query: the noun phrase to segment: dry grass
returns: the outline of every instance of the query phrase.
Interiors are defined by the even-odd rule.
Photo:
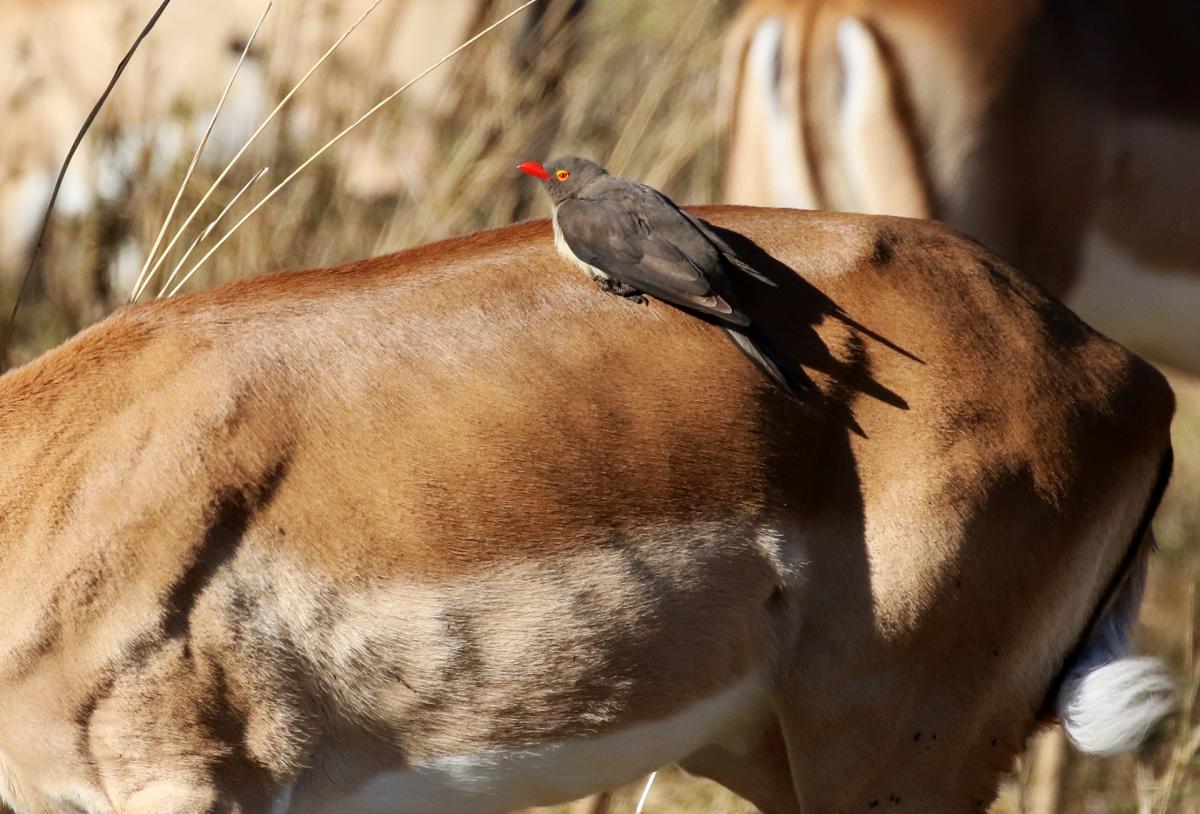
[[[410,146],[395,137],[406,114],[403,102],[382,112],[380,122],[352,136],[316,163],[238,232],[188,285],[197,288],[271,269],[327,265],[544,214],[530,186],[512,169],[518,161],[563,152],[586,154],[665,189],[682,202],[717,200],[721,134],[713,113],[721,40],[731,4],[690,0],[606,0],[595,3],[564,52],[548,49],[548,59],[560,59],[572,67],[556,95],[538,69],[521,76],[512,68],[512,29],[488,40],[451,67],[456,79],[428,125],[436,147],[429,156],[428,187],[367,200],[350,195],[344,180],[364,155],[393,155],[401,162]],[[1063,779],[1062,810],[1069,812],[1188,812],[1200,809],[1196,749],[1200,739],[1191,723],[1200,673],[1194,638],[1200,551],[1194,543],[1200,532],[1200,383],[1178,379],[1182,407],[1177,426],[1177,477],[1156,526],[1162,550],[1156,562],[1142,627],[1146,651],[1165,654],[1184,679],[1188,709],[1142,756],[1109,760],[1070,759]],[[122,304],[143,258],[130,246],[146,248],[153,243],[191,155],[186,150],[166,178],[145,183],[154,152],[148,146],[132,161],[117,196],[81,216],[56,221],[43,265],[44,289],[31,298],[16,327],[14,359],[27,360]],[[318,127],[299,136],[285,115],[249,152],[218,194],[201,207],[193,232],[180,241],[164,267],[172,269],[203,225],[211,221],[242,185],[267,165],[281,178],[379,98],[382,88],[369,77],[352,75],[334,61],[304,89],[305,98],[324,111]],[[736,814],[753,810],[716,787],[669,770],[655,784],[646,811]],[[201,161],[179,207],[189,212],[222,168],[215,161]],[[1027,772],[1017,772],[997,804],[997,812],[1028,811]],[[0,275],[0,313],[6,313],[14,290],[11,269]],[[619,792],[617,811],[632,812],[641,787],[639,783]],[[121,138],[120,122],[110,122],[90,137],[116,145]],[[232,221],[244,214],[248,202],[239,202],[230,213]]]

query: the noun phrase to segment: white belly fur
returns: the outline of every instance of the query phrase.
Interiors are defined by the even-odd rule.
[[[319,799],[287,796],[287,808],[277,808],[273,814],[307,814],[325,810],[362,814],[499,814],[521,808],[565,802],[602,789],[618,786],[683,758],[706,745],[736,736],[759,721],[767,699],[762,681],[755,676],[668,718],[636,725],[606,735],[515,750],[494,749],[473,754],[447,756],[404,770],[377,775],[365,784],[337,796],[321,794]]]
[[[609,275],[598,268],[579,259],[571,250],[564,237],[558,221],[556,206],[552,217],[555,245],[558,252],[563,258],[582,270],[593,280],[600,281],[609,279]]]

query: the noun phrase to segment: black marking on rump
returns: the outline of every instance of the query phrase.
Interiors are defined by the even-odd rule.
[[[895,247],[899,244],[898,238],[888,230],[881,230],[875,235],[870,262],[872,266],[879,267],[886,266],[893,260]]]
[[[91,691],[78,707],[73,718],[77,728],[76,737],[78,751],[95,768],[90,746],[92,722],[100,703],[110,696],[119,676],[143,665],[171,639],[183,637],[187,653],[186,637],[190,631],[190,616],[199,597],[223,565],[232,558],[256,515],[272,502],[287,472],[289,461],[283,458],[267,475],[263,482],[253,488],[230,489],[214,502],[215,512],[190,565],[172,587],[164,604],[167,609],[160,631],[148,631],[137,637],[103,670]]]
[[[286,474],[289,462],[284,458],[268,473],[263,482],[252,489],[243,487],[222,492],[214,502],[215,509],[201,543],[188,567],[172,587],[165,603],[167,610],[163,623],[163,632],[169,637],[187,636],[190,630],[190,616],[199,598],[217,573],[236,553],[255,515],[270,504]]]

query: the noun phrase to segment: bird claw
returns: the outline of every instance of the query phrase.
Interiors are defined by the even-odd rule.
[[[643,294],[633,286],[610,279],[599,280],[600,288],[607,293],[622,297],[639,304],[646,304],[647,300]]]

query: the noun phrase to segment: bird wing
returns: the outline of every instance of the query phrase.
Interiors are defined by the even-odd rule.
[[[607,191],[602,198],[578,198],[569,200],[560,205],[557,213],[558,223],[569,248],[581,260],[603,271],[616,279],[668,303],[725,324],[743,326],[749,324],[748,318],[732,306],[724,293],[724,273],[719,252],[679,210],[652,190],[630,185],[624,189]]]
[[[686,218],[710,241],[717,247],[724,259],[742,272],[771,287],[778,287],[778,284],[738,256],[737,252],[704,221],[681,209],[680,213]]]
[[[740,258],[733,248],[705,222],[680,208],[669,198],[657,190],[644,184],[632,183],[632,195],[648,204],[652,202],[662,204],[651,208],[659,222],[651,222],[651,228],[670,236],[683,253],[689,257],[714,254],[719,258],[713,261],[718,264],[723,260],[745,274],[771,287],[778,287],[776,283]],[[685,222],[691,229],[681,228]]]

